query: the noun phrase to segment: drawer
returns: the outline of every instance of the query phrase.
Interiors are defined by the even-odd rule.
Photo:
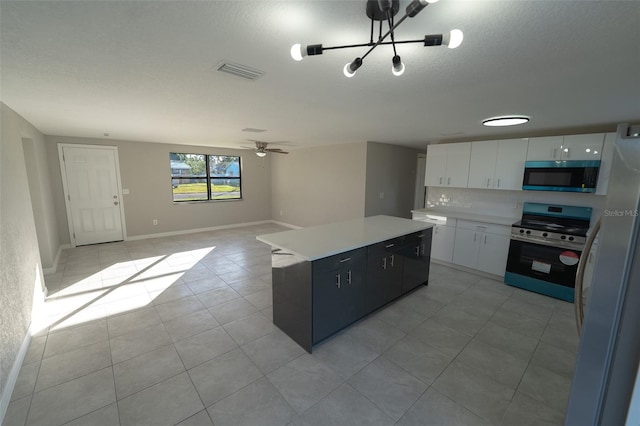
[[[418,244],[426,238],[432,233],[432,228],[406,235],[403,237],[403,246]]]
[[[369,253],[371,254],[375,253],[380,254],[396,251],[399,248],[403,246],[404,242],[404,235],[403,237],[399,237],[388,240],[368,246]]]
[[[366,247],[364,247],[324,258],[312,262],[313,271],[321,271],[332,270],[359,262],[364,262],[366,257]]]
[[[511,227],[509,226],[499,225],[482,222],[470,221],[466,220],[458,219],[456,228],[464,229],[481,232],[485,232],[500,235],[507,236],[511,236]]]

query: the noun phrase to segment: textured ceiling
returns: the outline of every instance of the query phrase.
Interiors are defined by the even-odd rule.
[[[369,21],[364,13],[365,1],[79,1],[4,1],[0,2],[1,70],[1,100],[46,134],[102,138],[106,131],[115,139],[221,146],[247,145],[246,138],[291,142],[295,147],[363,141],[376,141],[424,148],[427,142],[451,139],[499,137],[513,132],[536,133],[583,127],[611,126],[619,122],[640,120],[640,1],[470,1],[440,0],[397,28],[396,38],[413,39],[459,27],[466,37],[459,49],[405,45],[397,47],[407,69],[402,77],[391,75],[392,47],[380,46],[368,57],[355,77],[347,80],[342,73],[343,64],[364,53],[364,49],[336,50],[295,63],[288,54],[292,43],[335,45],[366,42],[369,38]],[[532,122],[516,129],[484,128],[480,121],[487,117],[514,113],[532,116]],[[213,71],[223,59],[266,72],[259,80],[249,81]],[[246,127],[268,129],[260,134],[241,132]],[[400,0],[401,14],[409,0]]]

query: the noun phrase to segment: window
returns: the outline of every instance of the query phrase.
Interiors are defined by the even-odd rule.
[[[241,199],[241,169],[239,156],[213,155],[182,153],[170,153],[171,181],[172,185],[173,201],[178,202]]]

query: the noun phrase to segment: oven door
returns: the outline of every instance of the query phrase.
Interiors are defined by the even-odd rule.
[[[519,240],[511,238],[504,283],[572,302],[574,298],[575,279],[578,266],[578,262],[582,252],[577,250],[546,245]]]

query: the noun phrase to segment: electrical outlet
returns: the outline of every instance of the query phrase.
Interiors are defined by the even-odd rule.
[[[158,221],[157,219],[153,219],[152,224],[153,222],[154,227],[156,225],[158,225]]]

